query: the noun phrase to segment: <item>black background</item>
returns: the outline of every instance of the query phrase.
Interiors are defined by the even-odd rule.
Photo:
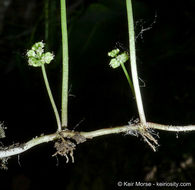
[[[155,181],[164,182],[191,182],[193,187],[195,181],[194,176],[194,132],[177,134],[168,132],[159,132],[159,149],[155,154],[142,139],[126,135],[113,135],[96,138],[78,146],[74,153],[75,163],[66,163],[66,158],[57,157],[51,157],[55,150],[52,143],[45,144],[31,149],[18,157],[13,157],[8,161],[8,171],[0,170],[0,181],[1,189],[11,189],[15,190],[34,189],[117,189],[117,181],[136,182]],[[121,0],[98,0],[88,1],[76,0],[67,2],[67,9],[69,37],[70,86],[69,109],[69,129],[74,129],[80,131],[86,131],[126,124],[138,117],[135,100],[132,96],[125,77],[121,69],[112,70],[109,66],[109,59],[107,53],[115,47],[117,43],[121,43],[124,49],[128,49],[128,34],[125,1]],[[147,29],[153,22],[152,29],[145,32],[136,39],[138,72],[141,79],[145,82],[146,86],[141,89],[146,116],[148,121],[174,125],[183,125],[195,123],[195,92],[194,88],[195,74],[194,56],[195,52],[195,1],[191,0],[181,2],[164,0],[154,1],[150,0],[146,1],[134,0],[133,2],[136,36],[140,33],[142,27]],[[43,133],[48,134],[56,131],[56,121],[53,113],[39,68],[29,67],[27,63],[26,52],[34,43],[45,39],[44,1],[32,0],[15,0],[10,3],[3,15],[1,23],[0,40],[0,119],[7,128],[6,133],[6,138],[1,140],[5,146],[17,142],[24,142]],[[59,1],[49,1],[49,38],[47,42],[49,49],[55,53],[55,61],[46,67],[51,86],[57,105],[60,111],[61,85],[61,47],[60,6]],[[156,171],[153,176],[148,179],[148,175],[152,170]],[[79,126],[74,128],[81,120],[85,120]],[[136,189],[134,186],[127,189]]]

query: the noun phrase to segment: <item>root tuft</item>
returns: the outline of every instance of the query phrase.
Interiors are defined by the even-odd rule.
[[[75,150],[76,146],[74,143],[69,140],[65,140],[62,136],[57,142],[56,141],[54,146],[56,149],[57,150],[56,153],[51,156],[55,156],[59,154],[59,155],[67,157],[66,158],[66,163],[70,162],[69,161],[69,157],[68,156],[69,154],[72,160],[72,163],[74,163],[74,158],[73,151]]]

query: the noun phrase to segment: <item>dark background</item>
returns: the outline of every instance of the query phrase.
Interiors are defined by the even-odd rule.
[[[41,145],[9,160],[7,171],[0,170],[0,188],[4,190],[11,189],[15,190],[40,189],[117,189],[117,181],[133,182],[138,181],[143,182],[148,181],[157,182],[192,182],[191,190],[195,185],[195,177],[194,151],[195,147],[194,132],[178,134],[158,131],[160,135],[158,152],[154,153],[142,139],[125,135],[111,135],[94,139],[78,146],[74,153],[75,163],[65,163],[67,159],[59,157],[51,157],[55,152],[52,143]],[[68,26],[69,34],[70,87],[69,108],[69,129],[74,129],[80,131],[86,131],[126,124],[131,120],[138,117],[135,100],[132,96],[125,77],[121,69],[112,70],[109,66],[109,59],[107,53],[120,43],[124,49],[128,49],[128,34],[125,1],[121,0],[68,0],[67,5]],[[141,89],[146,116],[148,121],[165,124],[178,125],[195,124],[195,118],[195,65],[194,61],[195,49],[195,1],[191,0],[184,1],[150,0],[146,1],[134,0],[133,5],[136,33],[137,37],[142,28],[149,28],[153,22],[152,29],[145,32],[136,39],[138,72],[141,79],[145,82],[146,86]],[[42,133],[47,134],[55,132],[57,127],[55,119],[42,78],[40,69],[29,67],[27,63],[26,52],[35,42],[45,40],[44,0],[0,0],[0,119],[7,128],[6,133],[6,138],[1,140],[4,145],[20,142],[24,142]],[[60,1],[49,0],[49,38],[46,40],[50,50],[55,53],[55,61],[46,68],[57,105],[60,111],[61,85],[61,40],[60,17]],[[85,120],[76,129],[74,128],[81,120]],[[126,189],[136,189],[131,187]]]

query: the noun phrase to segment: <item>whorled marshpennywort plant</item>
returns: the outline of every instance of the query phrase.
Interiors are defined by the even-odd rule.
[[[114,49],[108,53],[108,56],[112,58],[111,59],[109,65],[114,69],[115,69],[121,66],[127,79],[132,92],[135,95],[134,87],[129,75],[125,66],[125,62],[127,62],[129,58],[129,56],[127,52],[118,53],[121,51],[118,48],[116,49]],[[147,128],[147,125],[143,125],[143,123],[138,129],[136,133],[136,134],[140,134],[153,150],[156,151],[156,147],[158,146],[158,142],[157,141],[153,136],[150,129]],[[137,88],[136,84],[135,87]],[[132,132],[128,133],[131,134],[131,133]],[[139,86],[138,89],[139,91]],[[136,62],[135,63],[136,65]],[[154,135],[154,132],[153,133]]]
[[[61,124],[59,114],[53,97],[48,80],[45,68],[45,64],[49,64],[54,58],[54,54],[50,52],[44,52],[44,48],[45,44],[42,42],[38,42],[34,44],[30,50],[28,50],[26,54],[28,59],[28,63],[30,66],[37,67],[41,67],[44,80],[45,84],[49,97],[50,100],[53,108],[57,123],[58,129],[59,132],[61,129]]]
[[[6,165],[9,158],[15,155],[18,155],[28,150],[33,147],[46,142],[54,141],[55,143],[56,152],[54,156],[58,154],[66,157],[67,163],[69,160],[69,154],[72,159],[72,162],[74,162],[73,152],[76,148],[76,144],[82,143],[89,139],[92,139],[99,136],[122,133],[133,135],[140,135],[155,152],[158,144],[154,130],[160,130],[176,132],[195,131],[195,125],[181,126],[176,126],[166,125],[149,122],[146,120],[139,84],[136,61],[136,56],[134,32],[133,16],[131,0],[126,0],[127,15],[129,38],[129,52],[120,52],[119,49],[115,49],[107,54],[111,57],[110,66],[115,69],[121,66],[127,79],[133,95],[135,96],[139,117],[139,122],[128,123],[127,125],[121,126],[117,126],[110,128],[105,128],[98,130],[86,132],[72,131],[68,129],[68,100],[68,45],[67,30],[66,7],[66,0],[60,0],[61,4],[61,18],[62,40],[62,53],[63,57],[62,62],[62,88],[61,119],[55,103],[46,74],[45,65],[50,63],[54,58],[54,54],[49,52],[44,52],[44,47],[46,45],[42,42],[38,42],[33,45],[31,50],[27,51],[28,62],[30,66],[41,67],[47,91],[53,108],[57,123],[57,128],[55,133],[41,136],[33,138],[25,143],[18,144],[13,144],[9,146],[0,146],[0,153],[1,167],[6,169]],[[130,75],[127,71],[125,64],[129,59],[130,65],[132,82],[130,78]],[[5,136],[4,128],[0,127],[0,138],[4,138]],[[47,22],[45,28],[48,28]],[[48,34],[46,31],[47,37],[48,39]]]

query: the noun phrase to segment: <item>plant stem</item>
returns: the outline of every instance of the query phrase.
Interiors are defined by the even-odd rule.
[[[133,13],[132,9],[132,5],[131,0],[126,0],[127,15],[128,21],[129,40],[130,60],[130,64],[132,77],[135,94],[138,111],[139,113],[140,121],[146,128],[146,120],[143,105],[140,91],[138,78],[136,62],[135,42],[134,33]]]
[[[57,123],[58,129],[58,131],[61,131],[61,124],[59,114],[54,100],[53,97],[49,84],[45,68],[44,64],[43,66],[41,66],[43,76],[45,84],[49,97],[50,101],[52,105],[52,109],[53,108]]]
[[[128,81],[130,87],[133,94],[134,96],[135,94],[132,82],[131,81],[128,73],[124,64],[122,63],[121,62],[121,66]]]
[[[46,42],[45,46],[46,44],[45,48],[47,51],[48,47],[47,49],[48,44],[47,46],[48,42],[49,32],[49,0],[45,0],[45,8],[44,6],[45,14],[45,42]]]
[[[131,134],[131,132],[139,130],[140,126],[140,124],[131,124],[133,125],[118,126],[111,128],[106,128],[93,131],[85,132],[71,131],[65,130],[67,131],[62,131],[61,134],[64,138],[69,138],[80,135],[85,138],[87,139],[91,139],[97,137],[106,135],[123,133],[127,134]],[[33,147],[43,143],[47,143],[48,142],[53,141],[59,138],[59,132],[51,134],[42,136],[34,138],[29,141],[28,142],[17,145],[5,147],[4,146],[2,150],[0,150],[0,159],[16,155],[18,155],[32,148]],[[195,131],[195,125],[181,126],[175,126],[159,124],[155,123],[147,122],[147,124],[148,128],[166,131],[175,132],[179,133],[177,132]]]
[[[61,117],[62,127],[67,127],[68,125],[68,69],[69,71],[68,62],[68,41],[67,26],[66,9],[66,0],[60,0],[61,4],[61,22],[62,40],[62,95],[61,112]]]
[[[45,66],[43,65],[41,69],[42,69],[42,72],[44,80],[46,87],[52,107],[53,108],[57,123],[58,129],[58,131],[61,131],[61,124],[59,114],[54,100],[53,97],[50,87],[47,76]],[[46,44],[45,45],[45,49],[48,50],[48,45],[49,41],[48,43],[49,35],[49,0],[45,0],[45,8],[44,6],[45,12],[45,40]]]

